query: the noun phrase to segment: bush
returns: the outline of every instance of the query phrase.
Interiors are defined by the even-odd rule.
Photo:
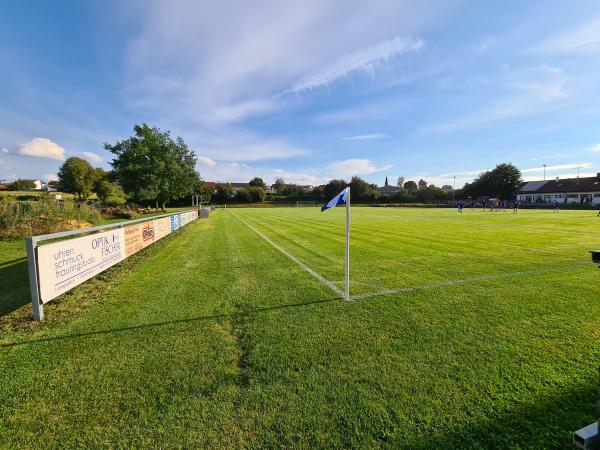
[[[256,203],[263,202],[266,198],[266,193],[264,189],[260,187],[251,186],[251,187],[246,188],[239,191],[235,194],[234,201],[241,203]]]
[[[16,201],[4,201],[0,203],[0,239],[13,238],[43,234],[87,227],[99,222],[101,218],[100,212],[84,204],[80,205],[70,202],[59,203],[47,198],[42,198],[37,201],[20,202]]]
[[[106,180],[103,180],[97,183],[96,190],[98,197],[104,205],[114,207],[120,206],[124,205],[127,201],[127,197],[122,188],[119,184],[110,182]]]

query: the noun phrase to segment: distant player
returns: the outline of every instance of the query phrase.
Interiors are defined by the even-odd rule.
[[[560,205],[558,201],[559,200],[554,200],[554,213],[558,213],[560,210]]]
[[[514,200],[513,203],[513,213],[516,214],[518,213],[519,207],[519,202],[518,200]]]

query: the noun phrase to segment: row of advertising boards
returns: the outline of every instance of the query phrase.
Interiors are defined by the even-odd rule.
[[[71,289],[146,247],[193,221],[198,218],[198,210],[173,214],[144,222],[99,233],[61,241],[37,247],[37,265],[40,300],[43,305],[63,293]]]

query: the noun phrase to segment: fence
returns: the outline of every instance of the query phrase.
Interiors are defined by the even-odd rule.
[[[209,217],[204,208],[200,210],[191,210],[179,213],[165,214],[151,217],[75,230],[28,237],[26,243],[30,287],[34,320],[43,320],[44,314],[43,306],[46,303],[130,256],[200,217]],[[61,239],[44,245],[39,245],[42,241]],[[77,235],[83,236],[69,239],[62,239]]]

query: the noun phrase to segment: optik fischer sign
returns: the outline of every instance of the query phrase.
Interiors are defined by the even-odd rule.
[[[125,239],[124,228],[54,243],[38,247],[37,252],[39,284],[41,302],[45,303],[119,262],[125,258]]]

